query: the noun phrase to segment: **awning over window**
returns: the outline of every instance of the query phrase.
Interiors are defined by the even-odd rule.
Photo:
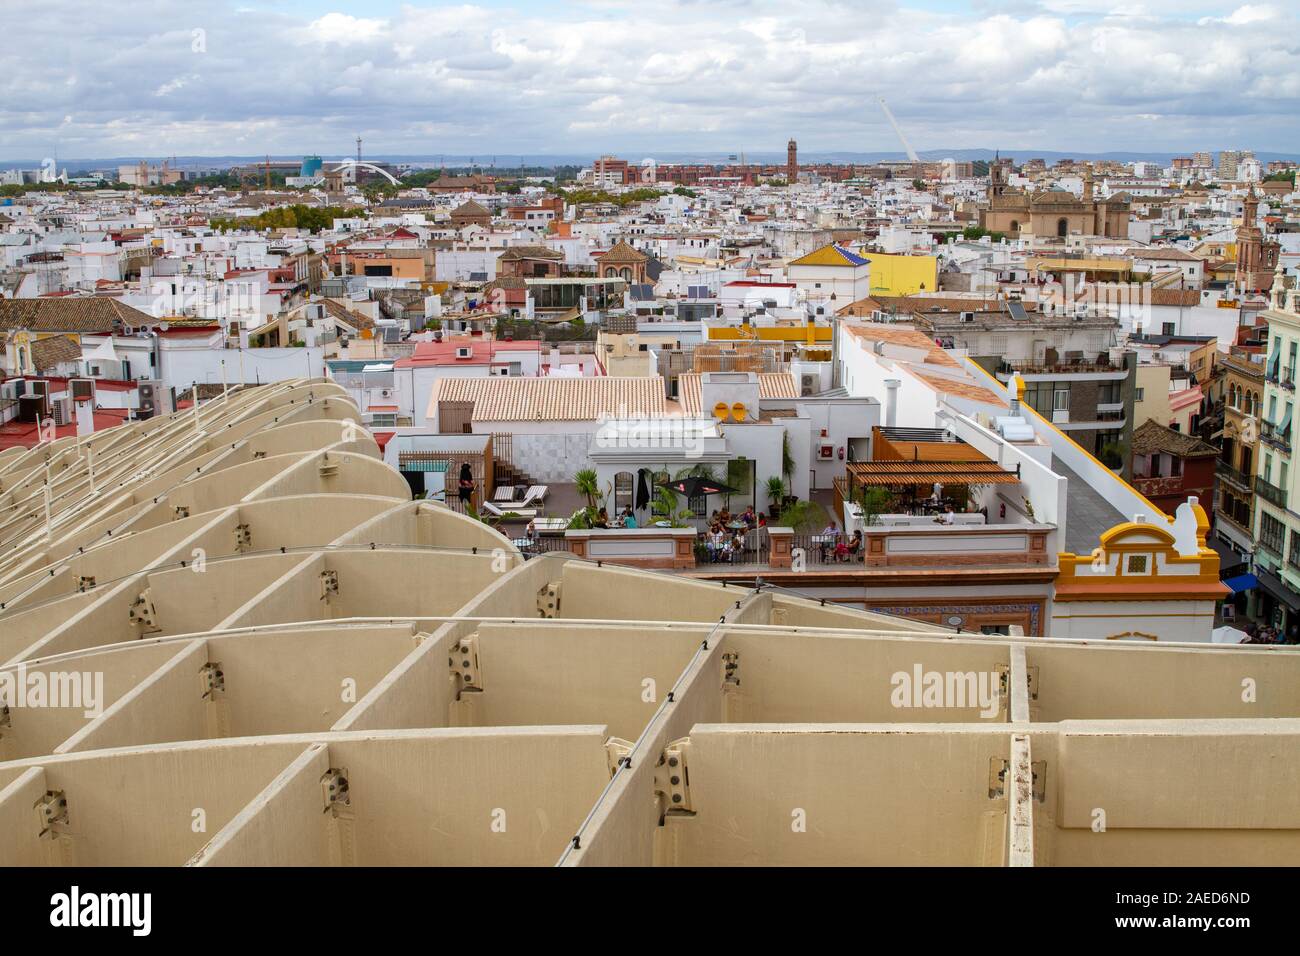
[[[1235,594],[1245,591],[1251,590],[1258,586],[1258,580],[1254,574],[1248,573],[1223,580],[1223,583]]]

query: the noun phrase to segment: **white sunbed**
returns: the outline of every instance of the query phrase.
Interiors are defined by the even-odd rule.
[[[536,505],[540,506],[544,504],[545,499],[549,489],[547,485],[533,485],[528,488],[520,504],[525,506]]]
[[[503,518],[508,514],[515,516],[520,520],[531,520],[537,516],[537,509],[507,505],[504,509],[491,502],[484,502],[479,510],[498,518]]]

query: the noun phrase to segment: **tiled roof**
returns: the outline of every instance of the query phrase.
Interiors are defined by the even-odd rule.
[[[510,261],[522,259],[534,259],[563,260],[564,253],[546,246],[530,245],[511,246],[498,257],[498,261]]]
[[[1180,458],[1213,456],[1219,454],[1217,449],[1193,436],[1179,432],[1160,424],[1155,419],[1148,419],[1133,431],[1131,447],[1134,454],[1151,454],[1157,452],[1163,452]]]
[[[473,200],[467,200],[451,212],[451,217],[490,217],[491,213],[485,207]]]
[[[1198,305],[1200,301],[1200,291],[1194,288],[1182,289],[1164,288],[1166,289],[1150,289],[1151,304],[1155,306],[1175,306],[1180,305],[1188,307]]]
[[[69,296],[56,298],[22,299],[0,299],[0,330],[25,329],[37,332],[72,332],[101,333],[113,331],[115,322],[133,326],[140,326],[157,321],[143,312],[110,297]]]
[[[775,372],[773,373],[758,373],[760,399],[781,399],[798,398],[800,394],[799,387],[793,374],[788,372]],[[696,372],[682,373],[679,377],[678,399],[684,413],[691,416],[705,415],[701,398],[701,374]]]
[[[437,380],[430,399],[429,417],[436,416],[439,401],[474,402],[472,419],[476,421],[593,421],[603,416],[616,417],[663,416],[667,411],[663,380],[659,377],[601,377],[580,378],[522,377],[442,378]]]
[[[1180,249],[1168,247],[1161,248],[1130,249],[1128,253],[1132,258],[1164,261],[1177,261],[1198,262],[1202,260]]]
[[[43,373],[62,363],[81,360],[82,354],[80,347],[70,339],[64,336],[53,336],[48,338],[40,339],[32,343],[31,352],[33,365],[38,373]]]
[[[326,313],[359,331],[366,329],[374,329],[375,323],[371,318],[363,313],[349,309],[337,301],[327,298],[322,301]]]
[[[926,333],[910,328],[892,325],[864,323],[844,324],[845,331],[867,342],[881,341],[885,343],[926,350],[925,363],[946,366],[953,368],[962,368],[961,364],[933,341]]]
[[[944,394],[992,405],[1005,407],[1009,404],[1004,397],[983,386],[977,384],[972,381],[965,381],[938,375],[927,374],[915,368],[908,367],[906,370],[938,392]]]
[[[641,263],[647,261],[647,256],[633,248],[623,240],[619,240],[612,248],[596,257],[603,264],[628,262],[626,263]]]
[[[835,244],[829,244],[806,255],[791,261],[789,265],[855,267],[869,264],[867,260]]]

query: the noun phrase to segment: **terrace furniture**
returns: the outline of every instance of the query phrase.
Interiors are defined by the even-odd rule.
[[[484,502],[480,510],[497,518],[505,518],[507,514],[513,515],[512,520],[532,520],[536,518],[538,513],[536,509],[508,506],[503,509],[493,502]]]
[[[539,507],[543,505],[549,489],[547,485],[534,485],[529,487],[523,496],[520,504],[524,506],[530,506],[535,504]]]

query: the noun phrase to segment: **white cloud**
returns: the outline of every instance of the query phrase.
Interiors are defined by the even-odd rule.
[[[386,34],[389,26],[386,20],[359,18],[345,14],[332,12],[310,23],[307,29],[307,36],[312,40],[323,43],[333,43],[348,45],[370,42]]]
[[[1198,22],[1168,0],[1031,0],[955,14],[905,9],[907,0],[743,0],[644,4],[592,2],[535,8],[520,0],[515,9],[412,3],[383,19],[332,12],[313,18],[292,15],[281,5],[246,13],[221,0],[150,0],[152,32],[133,22],[95,19],[90,0],[5,0],[6,13],[24,25],[24,43],[8,46],[0,79],[0,159],[58,154],[105,157],[148,149],[164,155],[251,152],[346,154],[359,134],[373,153],[622,152],[631,155],[684,150],[781,150],[793,134],[804,150],[897,150],[897,141],[873,98],[884,94],[916,148],[1194,149],[1235,145],[1300,150],[1294,115],[1300,107],[1300,53],[1294,43],[1300,21],[1278,6],[1222,4]],[[192,29],[205,30],[206,52],[191,50]]]

